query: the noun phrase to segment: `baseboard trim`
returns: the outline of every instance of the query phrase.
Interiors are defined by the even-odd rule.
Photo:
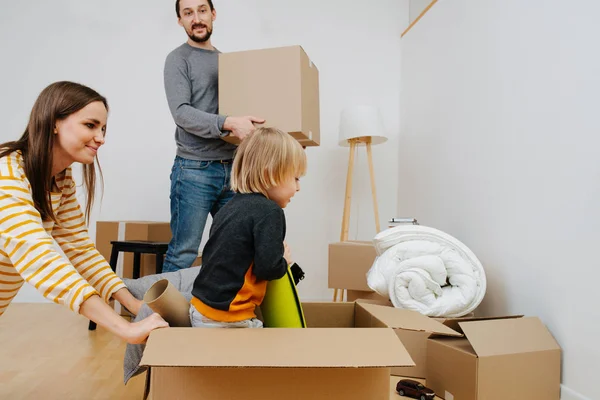
[[[592,400],[570,389],[564,385],[561,385],[561,400]]]

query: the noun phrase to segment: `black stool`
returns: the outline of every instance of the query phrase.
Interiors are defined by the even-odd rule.
[[[156,254],[156,274],[162,273],[164,257],[168,248],[168,243],[164,242],[140,241],[111,241],[112,247],[110,261],[109,263],[113,272],[116,272],[118,257],[120,252],[127,252],[134,253],[133,274],[132,278],[137,280],[140,276],[141,254]],[[90,321],[88,330],[96,330],[96,322]]]

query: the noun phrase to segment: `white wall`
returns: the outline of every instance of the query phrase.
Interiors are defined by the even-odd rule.
[[[432,0],[409,0],[409,20],[411,24],[421,13],[425,8],[431,4]]]
[[[600,30],[597,20],[600,4],[588,1],[574,1],[566,9],[563,0],[499,1],[440,0],[402,40],[402,99],[398,206],[399,214],[414,216],[423,224],[441,229],[460,239],[476,253],[487,270],[489,290],[481,311],[488,313],[521,313],[540,317],[547,325],[564,350],[563,371],[564,397],[570,399],[600,399],[597,375],[600,358],[599,294],[600,263],[597,251],[600,240],[600,183],[598,101],[600,90],[600,55],[596,49]]]
[[[110,0],[98,4],[73,0],[38,1],[4,4],[0,16],[0,48],[2,52],[0,70],[0,141],[15,139],[22,133],[35,98],[46,85],[57,80],[75,80],[93,87],[106,96],[111,107],[106,144],[99,153],[105,177],[105,190],[101,208],[95,208],[94,219],[152,220],[169,221],[169,175],[175,150],[174,125],[165,100],[162,77],[164,60],[168,52],[185,41],[185,32],[176,23],[174,1],[125,2]],[[381,222],[394,215],[397,201],[397,136],[399,131],[400,35],[408,23],[408,1],[384,0],[362,7],[351,6],[345,1],[215,0],[218,15],[212,43],[224,52],[237,50],[301,44],[320,70],[321,129],[322,147],[308,149],[309,172],[301,182],[302,189],[287,210],[288,238],[294,257],[308,275],[299,288],[303,299],[329,299],[332,293],[327,287],[327,244],[339,240],[341,224],[348,150],[337,146],[338,116],[343,106],[360,102],[373,102],[381,107],[389,142],[374,148]],[[361,149],[355,183],[351,238],[369,239],[375,234],[365,152]],[[22,301],[40,300],[25,287],[18,298]]]

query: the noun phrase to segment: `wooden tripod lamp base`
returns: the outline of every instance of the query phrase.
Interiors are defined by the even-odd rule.
[[[341,235],[340,241],[348,241],[348,236],[350,217],[354,163],[356,150],[359,145],[364,144],[366,147],[372,194],[376,229],[377,234],[380,230],[379,215],[377,202],[375,180],[372,156],[372,136],[363,136],[355,138],[348,139],[350,146],[350,150],[346,185],[344,205]],[[344,289],[334,289],[333,301],[337,302],[339,293],[339,301],[343,301],[344,297]]]

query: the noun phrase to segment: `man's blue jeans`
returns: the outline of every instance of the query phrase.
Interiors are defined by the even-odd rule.
[[[231,199],[234,193],[230,189],[231,162],[186,160],[178,156],[175,159],[170,178],[171,182],[170,204],[171,210],[171,225],[172,236],[163,266],[163,272],[171,272],[190,267],[198,256],[198,251],[209,212],[213,216]]]

